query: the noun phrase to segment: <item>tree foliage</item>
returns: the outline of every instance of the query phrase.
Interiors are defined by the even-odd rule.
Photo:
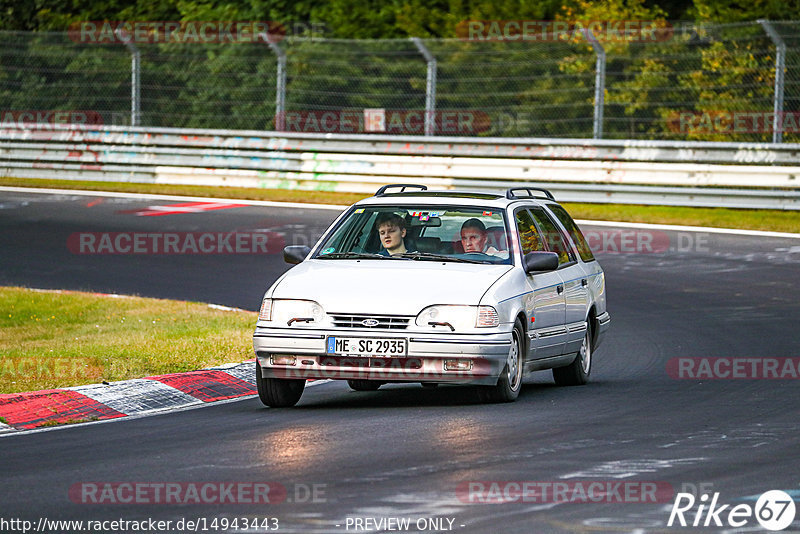
[[[300,36],[279,43],[288,54],[287,111],[315,111],[375,108],[417,110],[425,107],[426,63],[408,37],[422,37],[437,60],[437,109],[479,111],[492,117],[491,126],[476,133],[482,135],[588,137],[592,132],[596,56],[592,46],[583,39],[553,42],[473,42],[457,39],[459,25],[468,20],[655,21],[665,26],[678,19],[713,25],[685,31],[678,25],[673,37],[654,43],[604,41],[607,60],[604,137],[751,140],[768,140],[768,134],[718,135],[700,130],[675,131],[675,115],[685,112],[770,111],[774,79],[775,49],[755,19],[800,19],[800,0],[659,0],[544,0],[536,3],[528,0],[329,0],[322,2],[303,0],[192,1],[162,2],[147,0],[0,0],[0,65],[0,99],[5,109],[83,109],[100,111],[109,122],[125,122],[130,115],[130,51],[123,45],[82,45],[48,32],[64,32],[75,22],[88,21],[278,21]],[[141,45],[141,124],[155,126],[266,129],[275,127],[276,55],[262,43],[184,45],[173,43]],[[800,43],[788,38],[786,111],[800,111]],[[785,27],[784,35],[797,35],[799,26]],[[312,28],[325,28],[325,36],[305,31]],[[750,21],[722,28],[713,24]]]

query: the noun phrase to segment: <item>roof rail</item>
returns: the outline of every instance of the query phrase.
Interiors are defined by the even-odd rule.
[[[418,188],[422,191],[427,190],[427,186],[423,185],[413,184],[391,184],[380,187],[374,196],[378,197],[383,196],[388,189],[393,188],[401,188],[400,193],[404,192],[406,188],[410,187],[413,188]]]
[[[538,192],[543,193],[545,198],[555,201],[554,197],[550,191],[542,188],[530,187],[515,187],[507,189],[506,194],[506,198],[510,199],[527,198],[543,198],[540,196],[535,194],[534,192]],[[525,191],[528,195],[521,196],[516,193],[518,191]]]

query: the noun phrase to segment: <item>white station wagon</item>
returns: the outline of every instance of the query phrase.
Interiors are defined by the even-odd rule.
[[[557,385],[585,385],[590,374],[594,352],[611,322],[607,311],[604,274],[577,225],[547,190],[522,186],[500,194],[428,190],[423,185],[397,184],[381,187],[373,197],[360,201],[343,212],[313,247],[287,246],[283,258],[295,266],[279,278],[264,295],[253,339],[256,356],[257,389],[262,403],[272,407],[294,406],[300,399],[307,379],[340,379],[358,391],[376,390],[383,384],[416,382],[430,388],[440,384],[474,385],[484,402],[506,402],[516,400],[525,374],[551,368]]]

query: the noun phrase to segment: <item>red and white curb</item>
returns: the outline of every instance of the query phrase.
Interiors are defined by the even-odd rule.
[[[98,421],[133,416],[147,415],[215,402],[240,398],[257,394],[254,360],[184,373],[178,373],[114,382],[22,393],[0,394],[0,415],[4,422],[0,422],[0,434],[11,433],[59,424]]]

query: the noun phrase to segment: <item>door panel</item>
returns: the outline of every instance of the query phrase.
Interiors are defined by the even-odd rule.
[[[585,324],[588,296],[587,286],[588,282],[588,277],[581,264],[575,264],[559,271],[560,275],[564,281],[566,304],[566,324],[569,331],[567,342],[564,351],[570,353],[578,351],[583,341],[585,330]]]
[[[567,333],[564,325],[565,317],[565,296],[563,282],[557,271],[527,275],[528,285],[534,296],[526,301],[526,313],[529,318],[528,331],[530,342],[529,357],[533,359],[546,358],[562,354],[567,338]],[[530,252],[546,250],[540,227],[535,222],[529,211],[525,209],[519,209],[514,213],[522,256]]]

